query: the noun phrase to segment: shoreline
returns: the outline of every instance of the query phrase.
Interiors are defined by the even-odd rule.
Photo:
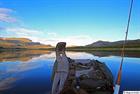
[[[74,47],[68,48],[70,47],[66,48],[66,51],[120,51],[123,49],[121,48],[106,48],[108,47],[104,48],[95,48],[89,47],[91,48],[83,47],[81,48],[77,47],[79,48]],[[17,51],[30,50],[42,50],[55,51],[55,48],[37,48],[33,49],[29,48],[0,48],[0,51]],[[125,51],[136,51],[140,52],[140,48],[125,48]]]

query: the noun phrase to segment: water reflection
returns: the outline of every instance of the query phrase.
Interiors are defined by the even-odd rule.
[[[11,88],[11,84],[13,84],[16,80],[17,82],[17,79],[13,77],[8,77],[4,79],[0,82],[0,91],[5,90]]]
[[[4,52],[1,54],[0,71],[0,92],[3,92],[3,94],[40,94],[46,93],[46,90],[49,91],[51,87],[51,83],[50,78],[51,73],[54,60],[54,53],[46,51],[44,52],[32,52],[34,53],[24,51],[21,51],[17,52],[10,52],[9,54],[7,53],[9,52]],[[36,88],[37,91],[40,91],[38,92],[33,92],[36,91],[32,89]],[[6,55],[6,53],[8,54],[9,55]],[[28,93],[31,92],[33,93]]]
[[[12,84],[21,79],[24,79],[24,73],[27,72],[28,72],[32,70],[38,69],[43,67],[43,64],[39,63],[36,61],[35,62],[33,58],[32,60],[30,60],[26,62],[7,62],[0,64],[0,72],[1,70],[0,77],[0,90],[9,89]]]
[[[121,55],[121,51],[88,51],[86,52],[94,55],[94,56],[103,57],[116,56],[120,56]],[[135,57],[140,58],[140,52],[138,51],[139,52],[133,51],[135,52],[131,51],[126,51],[125,53],[125,57],[133,57],[137,58]]]
[[[8,51],[0,52],[0,62],[11,61],[25,61],[25,62],[35,57],[38,57],[42,55],[46,55],[47,58],[55,58],[55,53],[53,51],[41,50],[27,50],[23,51]],[[75,52],[69,51],[67,54],[67,55],[72,57],[73,58],[78,58],[78,56],[82,57],[83,59],[86,58],[85,55],[87,56],[87,54],[89,58],[92,58],[94,56],[103,57],[116,56],[120,56],[121,54],[121,52],[119,51],[95,51],[79,52]],[[131,52],[125,52],[125,57],[135,57],[140,58],[140,52],[135,52],[129,51]]]
[[[33,58],[33,57],[37,57],[43,54],[51,54],[52,52],[53,51],[41,50],[24,50],[26,51],[20,50],[22,51],[6,51],[0,52],[0,62],[7,61],[27,61]]]
[[[53,64],[55,60],[55,52],[51,51],[47,51],[41,50],[42,51],[36,50],[30,50],[26,51],[19,51],[13,52],[15,51],[9,52],[1,52],[0,57],[0,93],[5,94],[49,94],[52,85],[50,77],[51,77],[52,70]],[[129,53],[125,55],[128,57],[125,57],[125,62],[123,66],[123,76],[121,86],[121,91],[124,90],[140,90],[140,80],[139,82],[140,76],[139,68],[140,66],[140,53],[138,52],[129,52]],[[120,59],[119,52],[87,52],[67,52],[67,56],[72,58],[75,59],[97,59],[103,62],[110,68],[115,79],[119,68],[121,57]]]

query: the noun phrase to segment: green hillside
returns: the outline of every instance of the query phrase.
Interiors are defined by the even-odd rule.
[[[50,45],[45,45],[38,42],[32,42],[32,40],[25,38],[0,38],[0,48],[3,49],[45,49],[53,47]]]
[[[99,41],[95,42],[91,44],[84,46],[70,47],[66,48],[69,50],[78,51],[92,51],[90,50],[97,51],[117,51],[122,49],[123,43],[125,41],[117,41],[113,42],[103,41]],[[124,50],[133,51],[139,51],[140,53],[140,39],[135,39],[137,40],[128,40],[126,43],[125,47],[126,49]]]

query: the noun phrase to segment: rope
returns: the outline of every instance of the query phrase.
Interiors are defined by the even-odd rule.
[[[121,75],[122,77],[121,73],[122,75],[122,67],[124,60],[125,51],[125,47],[127,40],[129,29],[130,22],[132,10],[133,4],[133,0],[131,0],[131,6],[130,7],[128,20],[127,25],[125,38],[122,49],[121,54],[122,60],[121,58],[121,63],[119,71],[117,77],[116,84],[119,85],[120,85]]]

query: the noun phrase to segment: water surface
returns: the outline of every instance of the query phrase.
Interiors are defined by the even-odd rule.
[[[52,68],[55,60],[55,52],[49,51],[14,51],[10,52],[1,52],[0,57],[0,94],[49,94],[51,89],[52,84],[51,79]],[[140,53],[136,52],[130,52],[125,55],[125,60],[124,60],[122,77],[121,84],[121,92],[124,90],[140,90]],[[71,52],[67,52],[67,56],[73,59],[96,59],[103,62],[108,66],[112,73],[115,81],[119,67],[121,59],[120,54],[119,52]]]

